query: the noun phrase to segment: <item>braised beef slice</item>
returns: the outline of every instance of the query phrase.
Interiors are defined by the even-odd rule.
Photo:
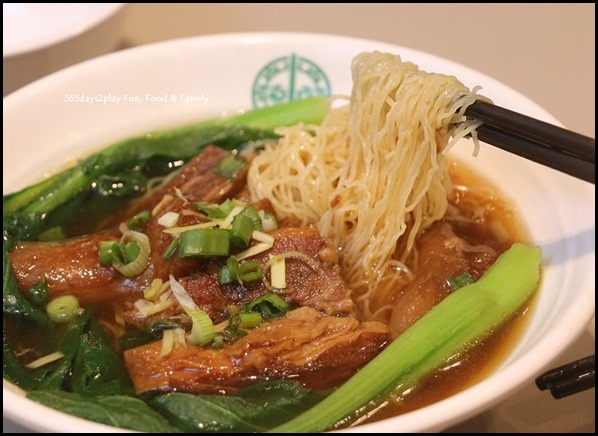
[[[101,240],[117,240],[116,232],[74,238],[63,242],[31,242],[17,244],[10,254],[10,258],[15,277],[20,288],[25,290],[30,288],[44,279],[48,280],[49,288],[51,297],[62,294],[68,294],[77,295],[82,303],[91,303],[110,299],[117,295],[117,288],[121,285],[126,287],[128,283],[123,283],[122,276],[112,268],[107,268],[100,266],[98,251],[98,245]]]
[[[290,257],[285,259],[287,288],[280,295],[293,307],[308,306],[330,315],[344,315],[355,314],[356,306],[351,298],[350,291],[340,275],[340,268],[336,262],[336,251],[319,233],[315,227],[277,229],[270,234],[274,237],[274,245],[270,250],[254,256],[250,260],[255,261],[265,270],[271,255],[287,253]],[[245,304],[270,291],[262,281],[245,284],[236,284],[219,285],[218,280],[218,270],[226,264],[226,259],[213,259],[205,262],[201,267],[190,274],[178,280],[200,308],[206,311],[215,323],[223,322],[228,316],[226,309],[230,304]],[[139,327],[149,324],[159,318],[171,317],[178,314],[172,309],[147,318],[142,318],[136,308],[123,312],[123,319],[129,324]],[[183,310],[177,304],[179,316]],[[266,271],[266,280],[270,274]]]
[[[394,338],[398,336],[428,311],[452,292],[447,279],[467,271],[475,280],[479,279],[482,275],[498,257],[498,252],[490,247],[479,245],[473,246],[464,239],[455,234],[450,223],[438,222],[428,228],[418,241],[417,251],[420,262],[415,272],[416,277],[407,285],[394,305],[389,325]]]
[[[323,315],[318,311],[308,307],[303,307],[288,313],[285,317],[267,322],[249,331],[248,335],[218,350],[190,345],[176,345],[169,354],[161,356],[162,340],[124,352],[125,364],[138,394],[155,390],[167,392],[173,390],[196,393],[232,391],[236,388],[266,380],[288,378],[297,380],[314,389],[330,388],[347,379],[360,367],[376,356],[389,341],[388,329],[385,324],[374,321],[361,323],[353,316],[340,317]]]

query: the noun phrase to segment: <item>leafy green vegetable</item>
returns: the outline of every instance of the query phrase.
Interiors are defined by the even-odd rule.
[[[161,416],[141,400],[131,397],[118,395],[100,396],[92,398],[83,397],[75,393],[60,391],[45,391],[40,390],[27,393],[27,397],[39,403],[74,416],[103,424],[141,432],[171,433],[180,431],[168,423],[166,419]]]
[[[3,218],[5,218],[14,212],[21,209],[26,205],[38,198],[53,184],[57,176],[56,174],[54,176],[47,178],[18,192],[6,195],[3,196]]]
[[[83,396],[116,395],[124,393],[130,382],[122,361],[109,345],[108,337],[97,322],[92,321],[89,331],[81,336],[72,371],[72,387],[73,391]]]
[[[95,309],[89,308],[79,318],[60,329],[55,329],[52,324],[40,326],[31,323],[28,327],[31,335],[44,337],[50,351],[61,351],[65,357],[53,363],[34,370],[23,367],[12,350],[6,332],[6,319],[3,323],[3,376],[24,389],[59,389],[63,386],[65,378],[70,374],[72,363],[78,349],[80,338]],[[21,322],[27,323],[27,320]]]
[[[7,244],[3,242],[3,313],[31,321],[39,325],[48,325],[49,321],[44,311],[32,305],[24,296],[19,289],[11,267]]]
[[[121,197],[129,197],[132,195],[141,194],[146,191],[147,179],[141,174],[131,171],[127,171],[114,175],[110,175],[102,174],[97,177],[93,186],[93,189],[102,196]]]
[[[362,407],[370,401],[394,388],[400,394],[413,387],[433,370],[469,345],[485,337],[498,326],[513,316],[535,291],[539,283],[541,254],[539,248],[515,243],[510,249],[503,253],[479,281],[465,286],[455,291],[423,316],[347,382],[316,406],[294,419],[270,431],[275,432],[313,432],[325,430]]]
[[[172,321],[160,319],[155,321],[148,326],[140,329],[129,330],[118,338],[118,342],[121,349],[125,350],[137,347],[157,340],[162,337],[163,331],[167,329],[182,328],[180,324]]]
[[[279,380],[260,383],[250,387],[240,389],[233,395],[194,395],[182,393],[172,393],[156,397],[148,403],[163,415],[172,423],[185,432],[261,432],[287,421],[294,416],[319,401],[323,394],[314,393],[302,387],[298,382],[286,380]]]
[[[32,304],[37,305],[42,305],[47,301],[49,292],[48,285],[48,280],[43,280],[36,284],[26,291],[25,296]]]

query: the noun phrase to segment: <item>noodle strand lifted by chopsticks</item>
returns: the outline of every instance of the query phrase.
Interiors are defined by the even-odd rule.
[[[367,318],[382,318],[392,301],[393,289],[410,274],[405,262],[414,248],[415,239],[429,225],[443,217],[447,208],[450,183],[444,163],[444,154],[459,139],[469,134],[474,137],[478,122],[467,120],[463,114],[466,108],[479,97],[458,81],[455,77],[423,72],[416,65],[403,61],[396,55],[373,52],[359,54],[353,61],[352,70],[354,84],[349,104],[338,107],[332,102],[327,116],[320,126],[299,125],[278,130],[282,137],[276,144],[270,145],[254,159],[248,175],[248,184],[253,199],[269,198],[280,217],[298,217],[304,224],[315,224],[323,236],[333,241],[340,249],[343,274]]]

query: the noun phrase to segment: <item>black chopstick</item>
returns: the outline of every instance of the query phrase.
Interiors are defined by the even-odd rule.
[[[478,100],[467,108],[465,115],[485,123],[477,129],[478,138],[482,141],[589,182],[595,183],[595,139],[591,138],[495,105]]]
[[[559,399],[595,387],[595,355],[591,355],[586,357],[548,371],[536,378],[536,385],[541,390],[549,389],[554,398]]]
[[[476,129],[479,140],[495,146],[541,164],[568,174],[591,183],[595,183],[595,164],[573,155],[551,148],[543,146],[541,143],[506,132],[487,125],[482,125]]]

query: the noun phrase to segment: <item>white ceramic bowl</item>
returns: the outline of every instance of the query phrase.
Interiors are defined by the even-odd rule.
[[[66,67],[109,52],[116,48],[121,38],[121,31],[124,15],[124,3],[3,3],[3,95],[7,95],[22,86],[50,73]]]
[[[348,94],[351,87],[350,62],[357,53],[370,50],[393,52],[429,71],[455,75],[468,86],[481,85],[484,93],[498,104],[549,122],[558,123],[546,111],[517,92],[489,77],[450,61],[403,47],[372,41],[324,35],[263,33],[219,35],[172,41],[124,51],[83,63],[40,80],[4,99],[3,193],[21,188],[57,165],[120,139],[153,130],[181,125],[197,120],[271,103],[278,96],[284,96],[292,76],[296,85],[294,93],[323,91]],[[524,218],[532,238],[543,249],[544,273],[539,298],[529,326],[500,369],[480,383],[452,397],[405,415],[356,428],[350,431],[437,431],[463,420],[491,406],[532,380],[584,331],[594,311],[595,267],[595,213],[594,186],[485,145],[477,158],[472,158],[472,144],[465,142],[453,148],[454,155],[476,168],[513,200]],[[5,381],[3,392],[4,416],[32,429],[46,431],[105,431],[107,427],[77,419],[33,403],[12,390]],[[259,93],[264,86],[274,93]]]

